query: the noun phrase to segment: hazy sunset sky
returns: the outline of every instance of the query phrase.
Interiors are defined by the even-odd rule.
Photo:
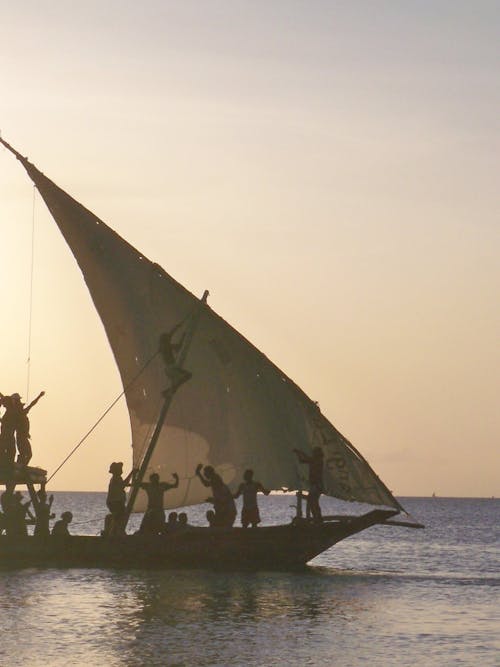
[[[0,42],[0,128],[4,137],[54,181],[195,294],[210,290],[209,304],[294,379],[365,456],[393,492],[400,495],[500,496],[499,137],[499,2],[473,2],[239,2],[16,1],[0,0],[2,35]],[[29,341],[33,187],[20,163],[0,148],[1,392],[26,394],[29,368],[31,398],[43,388],[48,393],[31,412],[34,463],[52,471],[121,391],[119,377],[103,330],[75,261],[40,198],[35,197],[33,303]],[[122,401],[52,482],[52,489],[105,490],[111,460],[131,461],[128,418]]]

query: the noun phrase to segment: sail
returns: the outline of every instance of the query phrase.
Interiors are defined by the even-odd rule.
[[[47,178],[27,160],[0,139],[20,160],[38,189],[77,261],[103,324],[125,388],[133,441],[133,464],[138,468],[158,417],[163,400],[162,392],[170,383],[163,358],[157,353],[161,336],[177,327],[171,342],[179,341],[197,317],[184,366],[193,376],[176,392],[147,471],[159,473],[162,480],[170,482],[173,471],[179,474],[179,487],[165,494],[165,507],[177,507],[206,501],[207,492],[193,473],[198,463],[211,464],[234,490],[240,482],[246,468],[254,469],[256,477],[269,489],[307,489],[307,466],[300,463],[292,451],[295,447],[308,453],[318,445],[324,452],[324,485],[326,494],[345,500],[402,508],[357,450],[335,428],[300,388],[243,336],[170,276],[158,265],[150,261],[93,214]],[[139,496],[136,509],[142,509],[143,498]]]

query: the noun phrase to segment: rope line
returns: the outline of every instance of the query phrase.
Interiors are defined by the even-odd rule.
[[[36,185],[33,186],[32,209],[32,218],[31,241],[31,255],[30,278],[29,316],[28,317],[28,339],[27,362],[27,380],[26,393],[27,401],[29,400],[30,382],[31,358],[32,321],[33,301],[34,263],[34,251],[35,229],[35,214],[36,192]]]
[[[83,525],[85,524],[94,523],[98,521],[102,521],[107,515],[102,514],[104,515],[87,520],[78,522],[73,522],[72,520],[71,525],[74,526]]]
[[[48,479],[47,483],[51,481],[52,479],[78,449],[83,444],[87,438],[95,429],[98,425],[107,415],[115,405],[122,397],[131,386],[139,377],[150,363],[151,363],[158,353],[158,350],[144,365],[137,374],[122,391],[87,432],[56,469]]]

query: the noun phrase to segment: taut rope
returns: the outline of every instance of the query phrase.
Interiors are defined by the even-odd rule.
[[[29,309],[28,324],[28,338],[27,361],[27,375],[26,398],[27,402],[29,400],[30,382],[31,356],[32,321],[33,303],[33,289],[34,267],[34,252],[35,230],[35,213],[36,191],[36,186],[33,186],[32,211],[31,249],[30,283]]]
[[[144,365],[136,375],[109,406],[94,424],[80,440],[61,463],[51,475],[46,482],[48,483],[71,457],[85,441],[89,435],[93,432],[98,425],[105,417],[131,386],[136,381],[146,368],[158,354],[158,350]]]

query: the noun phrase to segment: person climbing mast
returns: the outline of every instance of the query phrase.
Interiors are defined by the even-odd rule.
[[[159,351],[165,366],[165,372],[172,385],[163,393],[173,392],[182,384],[191,378],[192,374],[188,371],[180,367],[177,363],[178,354],[182,348],[186,334],[184,332],[178,341],[174,343],[172,339],[184,322],[180,322],[174,326],[171,330],[162,334],[159,340]]]

